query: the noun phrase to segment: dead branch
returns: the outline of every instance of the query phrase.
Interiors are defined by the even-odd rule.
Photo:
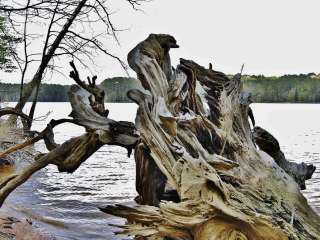
[[[29,116],[18,110],[14,108],[12,108],[6,107],[8,108],[4,108],[0,109],[0,117],[7,115],[15,115],[20,117],[26,121],[28,128],[32,127],[31,126],[31,122],[33,121],[29,118]]]
[[[21,71],[21,80],[20,99],[15,108],[21,111],[26,103],[30,98],[33,92],[36,92],[29,115],[32,120],[34,114],[40,85],[48,72],[57,72],[58,65],[55,60],[62,56],[68,56],[84,65],[84,59],[90,61],[94,64],[93,57],[99,53],[103,53],[119,62],[125,71],[127,68],[126,64],[118,57],[105,48],[106,40],[111,37],[118,43],[117,32],[119,31],[115,26],[111,18],[112,13],[109,1],[103,0],[96,0],[92,1],[84,0],[78,1],[34,0],[32,1],[14,1],[7,3],[0,3],[0,10],[11,25],[10,29],[17,35],[23,39],[23,52],[24,56],[14,55],[15,58]],[[44,45],[40,46],[41,51],[32,52],[32,41],[35,37],[42,38]],[[32,31],[36,25],[46,26],[45,34],[40,34],[34,31]],[[27,72],[33,76],[30,82],[24,85],[24,79]],[[124,0],[130,3],[133,7],[140,4],[144,0],[132,1]],[[10,117],[11,124],[16,121],[16,117]],[[99,103],[100,99],[94,99],[91,104]],[[102,26],[105,28],[99,33],[96,31]],[[30,63],[37,64],[32,68],[28,67]],[[102,104],[95,106],[98,108],[102,108]],[[36,69],[34,73],[30,73],[34,69]],[[108,114],[104,111],[103,114]]]
[[[28,139],[22,143],[12,146],[4,151],[0,153],[0,158],[4,158],[5,157],[9,154],[22,149],[35,143],[41,140],[44,140],[47,148],[50,151],[57,147],[57,145],[54,141],[53,136],[54,138],[53,132],[53,128],[63,123],[70,122],[68,123],[73,123],[75,122],[71,119],[61,119],[57,120],[51,120],[50,122],[44,130],[39,133],[35,131],[31,132],[37,136],[29,139]]]
[[[70,88],[69,97],[72,108],[71,115],[72,119],[67,119],[51,120],[45,129],[39,133],[35,132],[36,136],[20,144],[11,147],[0,154],[0,156],[5,156],[13,152],[23,148],[36,142],[43,139],[47,147],[50,152],[46,154],[42,154],[24,170],[9,177],[3,181],[0,187],[0,206],[12,191],[30,178],[32,174],[50,164],[55,164],[60,172],[73,172],[96,151],[105,144],[122,146],[128,149],[128,156],[140,138],[133,123],[120,121],[118,122],[101,115],[97,113],[85,97],[84,91],[78,85],[74,85]],[[60,145],[56,144],[54,140],[53,128],[67,122],[75,124],[85,127],[87,133],[69,140]],[[83,83],[78,81],[79,78],[75,78],[83,87]],[[94,79],[90,86],[93,87]],[[94,88],[98,88],[95,84]]]
[[[306,189],[305,181],[311,178],[316,169],[312,164],[308,165],[304,163],[296,164],[298,163],[288,161],[285,157],[284,153],[281,151],[279,143],[271,134],[264,129],[260,127],[255,127],[253,133],[254,138],[259,148],[271,156],[279,166],[295,180],[299,185],[302,190]]]
[[[108,110],[106,110],[104,106],[104,102],[105,92],[96,85],[96,82],[97,76],[94,76],[90,79],[88,76],[87,79],[88,83],[87,84],[83,81],[81,80],[77,69],[73,61],[69,63],[71,64],[70,65],[73,69],[73,71],[71,71],[69,76],[81,87],[87,91],[91,94],[88,99],[92,108],[99,114],[106,117],[108,116]]]

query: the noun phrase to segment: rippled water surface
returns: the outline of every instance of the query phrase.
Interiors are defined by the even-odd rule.
[[[256,125],[260,126],[266,129],[277,138],[287,159],[297,162],[313,163],[317,168],[312,178],[306,182],[307,190],[302,191],[316,211],[320,214],[320,126],[319,122],[320,118],[320,104],[253,104],[252,107],[256,120]]]
[[[16,190],[8,199],[6,206],[14,210],[21,216],[32,218],[36,224],[43,227],[54,234],[59,239],[77,239],[81,240],[88,239],[119,239],[112,234],[113,228],[107,225],[123,223],[123,221],[100,212],[96,207],[108,204],[123,203],[132,204],[135,194],[135,171],[134,158],[126,158],[126,150],[119,147],[105,146],[88,159],[74,174],[58,173],[56,166],[50,166],[34,175],[32,179]],[[307,188],[304,192],[310,203],[320,212],[320,188],[319,184],[320,172],[320,126],[319,122],[320,114],[320,105],[316,104],[252,104],[257,124],[271,132],[279,141],[283,150],[288,158],[298,162],[314,163],[318,168],[312,179],[307,182]],[[108,103],[107,107],[110,111],[110,117],[116,120],[134,121],[137,108],[135,104]],[[69,103],[39,103],[36,115],[40,116],[51,110],[51,114],[47,120],[66,117],[71,109]],[[79,135],[84,132],[81,128],[68,123],[55,128],[55,135],[58,142],[62,142],[71,137]],[[39,130],[43,129],[47,121],[36,122],[34,128]],[[36,149],[44,151],[43,145],[39,142]]]

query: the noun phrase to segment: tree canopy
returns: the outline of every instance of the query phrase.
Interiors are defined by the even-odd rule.
[[[0,16],[0,70],[3,70],[9,72],[15,69],[16,68],[12,60],[13,54],[15,54],[15,48],[16,44],[20,41],[20,38],[17,38],[12,35],[9,31],[7,26],[6,19],[5,17]]]

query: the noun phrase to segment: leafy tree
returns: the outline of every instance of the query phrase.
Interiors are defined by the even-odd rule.
[[[6,20],[4,17],[0,16],[0,70],[5,70],[3,71],[10,72],[17,68],[16,67],[13,63],[12,58],[15,53],[15,48],[16,44],[20,41],[20,38],[17,38],[10,34],[7,27]]]

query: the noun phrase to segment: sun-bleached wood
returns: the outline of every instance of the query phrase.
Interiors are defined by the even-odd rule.
[[[320,218],[311,208],[302,194],[299,186],[292,177],[281,168],[272,157],[257,147],[248,118],[250,113],[251,94],[242,91],[241,73],[230,79],[225,74],[213,70],[212,66],[207,69],[190,60],[180,59],[180,63],[171,74],[166,73],[170,59],[163,52],[169,53],[169,44],[176,43],[170,35],[153,35],[134,48],[128,56],[129,63],[137,73],[139,79],[147,91],[143,93],[137,90],[129,91],[128,96],[139,105],[136,120],[136,127],[140,134],[140,145],[136,147],[135,158],[138,165],[137,172],[139,199],[141,204],[149,204],[130,207],[121,205],[101,207],[101,211],[128,219],[127,225],[117,226],[123,229],[117,233],[134,236],[138,236],[153,240],[158,239],[211,240],[243,240],[248,239],[271,240],[298,239],[320,239]],[[167,189],[175,190],[178,196],[178,201],[160,201]],[[148,169],[153,177],[163,174],[163,178],[149,182]],[[149,193],[143,189],[150,189]]]
[[[248,118],[254,123],[253,113],[249,106],[251,102],[251,94],[242,91],[241,73],[231,78],[220,72],[214,70],[211,63],[207,69],[190,60],[180,59],[180,64],[171,71],[169,49],[179,47],[172,36],[161,34],[151,34],[146,40],[139,44],[128,55],[128,63],[137,73],[138,77],[146,91],[132,90],[128,92],[128,97],[139,105],[135,124],[129,122],[117,121],[108,118],[108,112],[104,105],[104,94],[95,83],[97,77],[88,78],[88,83],[82,81],[73,63],[70,75],[78,85],[70,87],[69,97],[72,108],[71,119],[52,120],[45,129],[33,138],[6,150],[0,154],[4,156],[38,141],[44,139],[50,152],[46,154],[40,154],[29,166],[3,180],[0,184],[0,205],[13,190],[25,182],[37,171],[50,164],[56,165],[60,171],[72,173],[104,144],[121,146],[127,148],[129,156],[134,147],[137,177],[136,187],[139,195],[136,199],[138,205],[131,207],[120,205],[104,207],[100,209],[107,213],[126,218],[128,222],[119,233],[154,240],[166,239],[203,240],[240,240],[249,239],[270,240],[295,239],[308,240],[319,239],[320,231],[320,218],[308,204],[300,190],[306,179],[310,178],[315,168],[311,166],[299,167],[288,164],[281,151],[278,143],[270,134],[266,137],[257,127],[252,131]],[[69,122],[82,126],[86,129],[86,133],[60,144],[55,144],[52,128],[64,122]]]
[[[73,69],[69,75],[80,85],[74,85],[70,87],[69,98],[72,109],[69,119],[65,119],[51,120],[45,129],[41,133],[33,132],[36,136],[28,139],[21,143],[12,146],[0,153],[0,157],[4,157],[11,153],[22,149],[38,141],[43,139],[49,152],[46,154],[39,154],[33,162],[20,171],[16,172],[9,176],[0,183],[0,207],[9,194],[15,189],[26,181],[36,172],[50,164],[56,165],[59,171],[72,173],[85,161],[102,146],[106,144],[111,145],[116,145],[124,147],[128,150],[128,156],[140,138],[133,123],[122,121],[115,121],[107,117],[106,111],[104,105],[104,94],[95,84],[95,76],[92,81],[88,81],[89,87],[85,82],[81,81],[74,64],[70,62]],[[55,143],[53,129],[56,126],[67,122],[76,124],[85,128],[86,133],[77,137],[72,138],[59,145]],[[12,114],[11,110],[7,113],[5,109],[0,111],[4,114]]]

